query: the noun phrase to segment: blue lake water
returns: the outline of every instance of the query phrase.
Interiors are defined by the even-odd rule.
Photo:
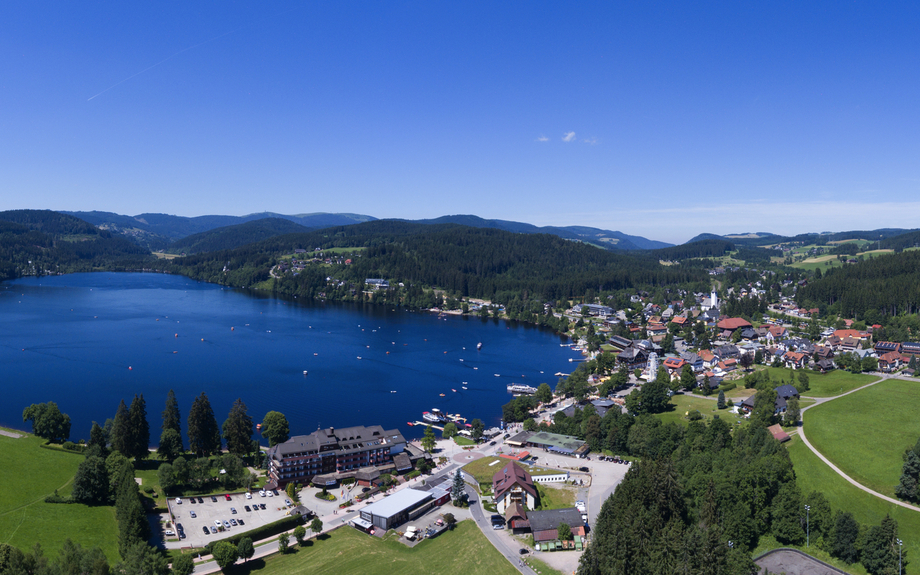
[[[205,391],[221,425],[234,400],[241,397],[256,423],[271,409],[286,414],[293,434],[308,433],[320,426],[380,425],[399,428],[408,437],[419,437],[423,429],[406,425],[421,418],[422,412],[435,407],[497,426],[501,417],[501,406],[512,398],[505,386],[515,383],[556,385],[555,373],[572,371],[577,353],[559,345],[569,340],[547,330],[513,322],[388,310],[383,307],[317,303],[268,297],[259,293],[226,288],[171,275],[98,273],[24,279],[0,284],[0,387],[0,425],[23,429],[22,409],[32,403],[54,401],[73,419],[71,439],[88,438],[91,422],[112,418],[122,397],[128,405],[136,392],[145,395],[152,442],[157,442],[167,391],[175,389],[184,421],[193,398]]]

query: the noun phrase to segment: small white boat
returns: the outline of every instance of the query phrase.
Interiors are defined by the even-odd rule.
[[[303,370],[303,375],[306,375],[304,376],[308,375],[308,370]]]
[[[483,344],[481,343],[483,342],[479,342],[477,345],[477,350],[481,350]]]

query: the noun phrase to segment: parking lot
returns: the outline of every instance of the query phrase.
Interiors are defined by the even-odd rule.
[[[229,494],[229,501],[225,494],[194,497],[183,497],[180,504],[175,498],[169,500],[168,506],[175,523],[181,524],[186,537],[180,541],[177,536],[165,533],[166,529],[177,532],[176,525],[164,526],[164,539],[169,542],[180,543],[182,547],[201,547],[212,541],[236,535],[279,520],[286,516],[289,508],[285,503],[287,497],[283,492],[278,496],[260,496],[259,492],[254,492],[248,500],[245,493]],[[237,522],[236,526],[232,525],[233,520]],[[207,528],[207,535],[203,528]],[[226,527],[224,522],[230,526]]]

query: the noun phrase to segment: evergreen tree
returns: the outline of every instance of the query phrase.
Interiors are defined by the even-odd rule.
[[[125,454],[128,458],[145,459],[149,456],[150,433],[149,424],[147,420],[146,407],[144,396],[141,394],[135,396],[129,409],[129,435],[128,446],[130,450],[130,454]]]
[[[226,442],[228,451],[233,454],[242,457],[249,453],[252,445],[251,441],[253,430],[253,419],[248,415],[246,406],[239,397],[234,403],[223,426],[223,435]]]
[[[99,446],[101,455],[103,458],[107,456],[107,440],[106,435],[103,429],[97,422],[93,421],[90,433],[90,439],[88,443],[88,447]]]
[[[788,427],[796,425],[800,417],[799,399],[792,397],[787,402],[787,407],[783,417],[783,425]]]
[[[690,392],[696,387],[697,383],[696,378],[693,372],[692,367],[688,364],[683,367],[682,372],[680,378],[680,383],[682,388],[686,391]]]
[[[189,413],[187,425],[190,447],[190,451],[204,457],[219,452],[221,448],[221,436],[214,413],[206,394],[203,392],[194,400]]]
[[[723,390],[720,390],[718,395],[717,402],[717,408],[720,409],[724,409],[726,406],[725,399],[725,395]]]
[[[832,555],[846,562],[851,564],[857,561],[859,557],[858,544],[860,526],[849,511],[843,512],[838,511],[835,517],[830,551]]]
[[[131,449],[131,444],[130,415],[127,407],[123,400],[121,400],[115,416],[110,438],[112,448],[126,457],[130,457]]]
[[[920,482],[920,457],[912,450],[908,450],[906,453],[905,461],[899,483],[895,489],[895,495],[900,499],[908,501],[916,501],[918,497],[918,482]]]
[[[453,478],[451,489],[451,498],[455,506],[460,506],[464,498],[465,488],[465,483],[460,470],[458,468]]]
[[[192,555],[188,553],[183,553],[173,558],[170,573],[172,575],[191,575],[194,571],[194,561]]]
[[[868,572],[873,575],[892,574],[896,573],[898,569],[899,553],[897,542],[898,538],[898,523],[887,514],[878,526],[874,526],[869,529],[861,555],[861,562]],[[905,551],[901,553],[902,566],[907,564]]]
[[[179,406],[174,392],[171,388],[168,393],[164,410],[162,413],[162,417],[163,421],[161,429],[164,431],[168,429],[173,429],[181,435],[181,420]]]

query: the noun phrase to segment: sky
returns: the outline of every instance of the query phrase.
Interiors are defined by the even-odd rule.
[[[783,234],[920,226],[920,4],[913,2],[475,2],[235,2],[10,2],[0,3],[0,209],[101,210],[131,215],[153,212],[181,215],[340,212],[413,219],[463,213],[544,225],[587,225],[680,244],[701,232],[724,234],[763,231]]]

